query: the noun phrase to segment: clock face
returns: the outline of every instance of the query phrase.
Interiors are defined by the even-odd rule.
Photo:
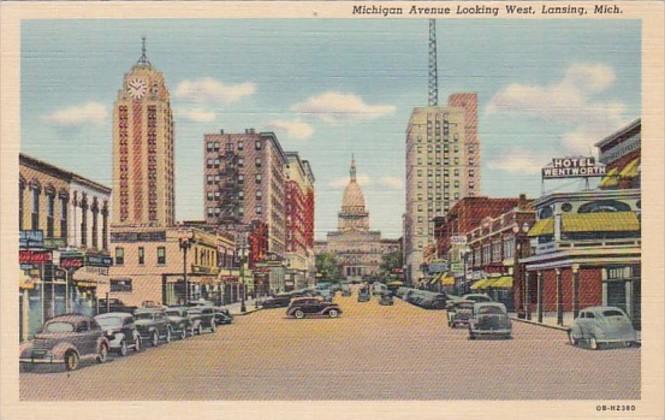
[[[147,90],[147,85],[145,81],[141,79],[135,78],[136,79],[129,80],[127,84],[127,90],[129,95],[134,99],[141,99],[145,94]]]

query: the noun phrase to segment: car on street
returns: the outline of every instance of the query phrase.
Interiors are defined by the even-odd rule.
[[[330,318],[337,318],[342,312],[341,308],[335,303],[325,301],[319,298],[309,297],[300,298],[294,299],[289,306],[286,312],[287,316],[300,319],[310,316],[327,316]]]
[[[473,309],[473,314],[469,321],[469,338],[473,340],[479,337],[486,337],[511,338],[512,324],[504,304],[496,302],[475,302]]]
[[[618,343],[627,347],[633,345],[637,340],[637,335],[634,329],[631,321],[627,314],[620,308],[607,306],[596,306],[582,309],[568,332],[569,341],[571,345],[576,346],[583,342],[588,343],[589,347],[594,350],[600,349],[602,345],[613,343]]]
[[[470,300],[476,302],[493,302],[493,299],[489,296],[485,294],[477,293],[472,293],[470,294],[466,294],[461,297],[462,300]]]
[[[372,286],[372,294],[376,296],[381,294],[388,290],[387,286],[383,283],[375,282]]]
[[[411,289],[407,287],[399,287],[395,292],[395,296],[399,298],[404,300],[405,296],[408,292]]]
[[[43,326],[35,335],[33,340],[27,341],[20,345],[20,365],[23,370],[31,370],[34,364],[63,364],[67,370],[77,370],[81,359],[95,359],[100,364],[107,360],[110,344],[99,324],[92,317],[78,314],[64,314],[53,318],[45,322]]]
[[[167,343],[171,342],[172,334],[172,330],[168,319],[164,309],[155,307],[139,308],[134,312],[135,324],[140,335],[143,343],[149,343],[154,347],[158,346],[161,340]]]
[[[141,351],[142,347],[140,335],[136,327],[134,318],[131,313],[121,312],[111,312],[95,316],[95,319],[103,330],[109,342],[109,350],[115,352],[121,356],[126,356],[130,348],[137,352]]]
[[[369,289],[367,288],[363,288],[359,290],[357,300],[359,302],[369,302],[370,300],[370,296]]]
[[[110,312],[119,312],[132,313],[138,307],[134,306],[126,305],[122,300],[115,298],[111,298],[107,299],[103,298],[98,301],[99,310],[98,311],[99,314]]]
[[[392,306],[394,302],[393,301],[393,295],[388,292],[383,292],[379,297],[379,304],[381,305]]]
[[[352,294],[350,286],[347,284],[343,284],[345,285],[342,285],[341,293],[343,297],[348,297]]]
[[[170,325],[172,333],[177,337],[182,340],[186,338],[188,334],[193,335],[192,323],[188,313],[188,308],[184,307],[168,307],[165,312]]]
[[[452,301],[447,310],[448,322],[448,327],[455,328],[459,326],[464,326],[468,327],[469,321],[473,314],[474,302],[469,300],[456,300]]]
[[[193,329],[195,334],[201,335],[206,328],[213,334],[216,330],[216,326],[215,317],[216,311],[213,306],[195,306],[189,308],[188,312],[189,316],[192,321]]]
[[[290,303],[291,299],[291,295],[276,295],[263,301],[262,306],[264,309],[284,307],[288,307]]]
[[[215,307],[215,321],[217,325],[225,325],[230,324],[233,322],[234,318],[233,316],[227,308]]]

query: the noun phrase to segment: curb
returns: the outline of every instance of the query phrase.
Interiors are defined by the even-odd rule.
[[[568,332],[570,327],[566,327],[555,325],[540,323],[536,321],[521,319],[523,318],[514,317],[510,317],[512,320],[524,323],[542,327],[553,329],[561,331]]]

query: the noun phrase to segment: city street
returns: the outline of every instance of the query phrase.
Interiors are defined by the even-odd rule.
[[[623,400],[640,398],[640,348],[622,348],[597,351],[571,347],[562,331],[513,322],[513,340],[469,340],[466,329],[452,330],[445,324],[445,311],[427,311],[395,299],[395,306],[380,306],[374,296],[369,303],[357,303],[355,293],[351,298],[335,297],[344,312],[339,319],[286,319],[284,309],[263,310],[246,316],[238,316],[232,325],[222,326],[214,333],[178,341],[123,358],[115,358],[103,365],[87,364],[70,373],[44,367],[20,375],[20,393],[23,400],[352,400],[515,399],[572,399]]]

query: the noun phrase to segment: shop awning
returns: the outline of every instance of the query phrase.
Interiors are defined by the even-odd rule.
[[[552,235],[554,231],[554,222],[553,218],[549,218],[543,219],[537,221],[529,231],[527,235],[530,237],[534,237],[548,235]]]
[[[618,184],[618,168],[615,167],[611,169],[610,170],[606,175],[600,182],[599,186],[604,188],[617,186]]]
[[[437,273],[439,274],[435,274],[430,280],[429,283],[430,285],[435,284],[439,282],[443,275],[442,273]]]
[[[511,276],[503,276],[494,280],[494,281],[491,286],[491,287],[496,288],[512,288],[513,284],[513,277]]]
[[[574,214],[564,214],[562,217],[562,230],[565,232],[609,232],[640,231],[640,224],[635,213],[630,211],[625,212],[606,212]]]
[[[445,286],[450,286],[455,285],[455,278],[449,274],[447,274],[441,278],[441,284]]]
[[[486,284],[492,279],[485,278],[477,281],[472,285],[471,286],[470,288],[474,290],[484,289]]]
[[[638,176],[639,174],[640,159],[636,158],[627,164],[621,171],[619,175],[622,178],[633,178]]]

